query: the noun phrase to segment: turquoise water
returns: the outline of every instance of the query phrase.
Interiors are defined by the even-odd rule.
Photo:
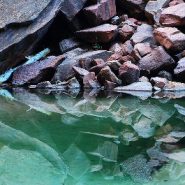
[[[22,89],[16,89],[9,91],[0,89],[0,98],[0,185],[119,185],[185,185],[185,98],[175,99],[143,98],[126,95],[107,93],[108,94],[98,93],[98,96],[91,92],[65,94],[60,92],[33,92]]]

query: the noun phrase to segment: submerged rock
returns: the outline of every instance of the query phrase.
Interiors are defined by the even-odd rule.
[[[135,182],[141,184],[139,183],[143,183],[143,184],[150,181],[151,180],[152,168],[147,162],[147,160],[144,156],[144,155],[139,154],[141,155],[137,155],[126,160],[121,164],[121,166],[123,173],[129,175],[132,179]]]

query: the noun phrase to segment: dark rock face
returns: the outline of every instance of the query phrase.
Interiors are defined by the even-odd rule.
[[[129,14],[129,15],[137,17],[140,16],[144,16],[144,12],[145,6],[146,4],[144,0],[120,0],[118,1],[120,4],[120,8],[123,7],[121,8],[126,9]]]
[[[72,50],[79,47],[80,45],[80,43],[76,40],[73,38],[67,38],[69,39],[65,39],[63,40],[59,43],[61,52],[64,53]]]
[[[95,5],[94,5],[84,8],[84,14],[86,17],[89,23],[94,26],[98,25],[105,22],[109,20],[114,16],[116,15],[116,7],[115,0],[100,0],[100,2]]]
[[[185,3],[183,3],[173,6],[167,8],[163,10],[160,18],[160,23],[165,26],[181,26],[185,25]]]
[[[23,66],[22,66],[15,71],[13,75],[12,82],[13,85],[22,86],[20,85],[31,84],[36,84],[42,81],[51,80],[51,79],[53,76],[57,66],[64,60],[64,57],[62,56],[54,57],[53,55],[52,57],[48,57],[47,59]]]
[[[73,57],[75,58],[70,58],[70,56],[63,61],[62,64],[57,67],[57,70],[52,81],[65,81],[73,77],[75,73],[74,74],[73,66],[77,66],[78,67],[80,66],[79,61],[86,58],[95,59],[100,58],[104,60],[108,60],[106,59],[109,58],[112,53],[105,50],[101,50],[97,51],[90,51],[78,56]]]
[[[172,27],[166,27],[162,28],[159,28],[155,29],[154,34],[157,41],[168,50],[176,52],[179,52],[185,49],[185,34],[184,34],[177,29],[178,28]]]
[[[173,78],[171,73],[170,73],[166,71],[163,70],[159,72],[157,76],[162,77],[160,78],[165,78],[170,81],[172,81]]]
[[[152,52],[144,57],[139,61],[139,65],[138,65],[141,70],[147,73],[155,72],[159,72],[162,69],[168,68],[172,67],[175,63],[175,62],[171,56],[163,49],[164,48],[160,46],[152,50]]]
[[[119,69],[119,76],[122,81],[122,82],[124,85],[128,85],[135,82],[139,81],[140,74],[140,70],[138,66],[135,65],[130,62],[127,62],[123,64]]]
[[[41,2],[39,1],[30,1],[32,0],[26,1],[20,0],[18,3],[16,0],[15,6],[10,6],[11,9],[13,7],[19,12],[21,8],[21,17],[16,16],[13,18],[11,14],[8,14],[4,9],[3,11],[6,15],[10,15],[10,19],[6,18],[6,21],[1,18],[1,27],[8,27],[5,29],[0,31],[0,73],[4,72],[8,68],[12,67],[18,64],[25,56],[29,55],[31,51],[35,45],[42,37],[45,33],[52,22],[54,17],[55,17],[57,12],[60,8],[61,0],[54,0],[50,1],[45,0]],[[29,7],[35,7],[31,11]],[[11,23],[16,23],[17,25],[15,26]],[[9,2],[4,0],[5,4]],[[35,14],[32,17],[31,14]],[[24,26],[26,22],[27,26]]]
[[[107,43],[111,41],[116,35],[117,31],[117,26],[115,25],[108,24],[105,24],[95,27],[83,30],[77,31],[76,33],[77,37],[87,42],[92,43]]]
[[[87,1],[88,0],[63,0],[61,6],[60,11],[61,9],[61,11],[66,17],[69,21],[72,21],[75,17],[80,11],[84,6]]]

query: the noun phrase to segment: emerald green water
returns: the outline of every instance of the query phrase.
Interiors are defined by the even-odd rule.
[[[128,95],[112,94],[103,95],[101,94],[97,97],[90,93],[85,92],[79,95],[70,95],[59,92],[32,92],[22,89],[17,89],[9,91],[0,89],[0,98],[0,185],[119,185],[185,185],[185,99],[171,99],[140,98]],[[172,137],[169,143],[166,137],[170,135]]]

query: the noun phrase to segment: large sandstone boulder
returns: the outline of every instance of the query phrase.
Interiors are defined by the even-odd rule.
[[[138,65],[142,72],[149,73],[158,72],[162,69],[168,69],[172,67],[175,63],[175,62],[171,56],[163,49],[164,48],[160,46],[152,50],[152,52],[148,54],[139,61],[139,65]]]
[[[55,72],[56,67],[63,61],[64,57],[62,55],[57,57],[53,56],[49,57],[44,60],[33,63],[32,64],[24,65],[18,68],[13,74],[12,80],[12,84],[15,85],[19,86],[27,84],[36,84],[43,81],[50,80],[51,80]]]
[[[162,28],[159,28],[155,29],[154,34],[157,41],[168,50],[177,52],[177,51],[179,52],[185,49],[185,34],[178,30],[177,28],[173,27],[166,27]]]
[[[5,0],[2,0],[0,4],[0,63],[0,73],[4,72],[5,70],[18,64],[25,56],[29,55],[35,45],[42,37],[46,32],[48,28],[51,24],[59,9],[62,1],[60,0],[45,0],[41,1],[35,0],[18,0],[20,1],[14,0],[9,1]]]
[[[185,25],[185,3],[183,3],[173,6],[167,8],[162,11],[160,19],[160,23],[165,26],[181,26]]]
[[[115,0],[100,0],[100,2],[94,5],[84,8],[84,14],[86,17],[88,21],[91,25],[98,25],[107,21],[112,18],[112,17],[116,15],[116,7]]]

